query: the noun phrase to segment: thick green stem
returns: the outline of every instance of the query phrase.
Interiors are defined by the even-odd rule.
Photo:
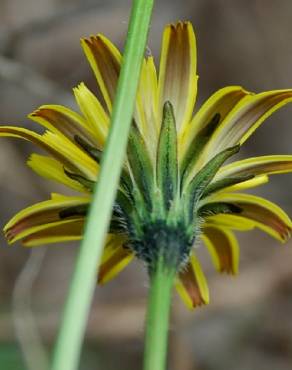
[[[131,14],[122,67],[113,108],[110,131],[102,160],[98,184],[91,206],[83,240],[75,269],[59,335],[56,344],[51,370],[77,370],[85,330],[93,294],[95,289],[97,270],[102,254],[104,241],[111,215],[112,207],[115,198],[121,170],[124,161],[128,136],[133,113],[136,94],[152,11],[154,0],[134,0]]]
[[[156,268],[150,275],[150,289],[148,303],[146,323],[145,351],[144,354],[144,370],[164,370],[166,365],[167,354],[168,334],[169,316],[172,292],[173,284],[175,275],[174,270],[165,267],[162,258],[158,263]]]

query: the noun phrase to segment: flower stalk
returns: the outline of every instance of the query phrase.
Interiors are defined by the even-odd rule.
[[[131,14],[122,67],[114,103],[109,134],[102,159],[98,185],[91,205],[84,236],[73,277],[69,294],[65,309],[60,331],[56,345],[51,370],[77,370],[85,330],[93,294],[96,284],[97,266],[99,266],[106,234],[119,181],[120,174],[125,155],[128,136],[133,113],[134,105],[147,38],[154,0],[134,0]]]
[[[150,286],[147,311],[144,356],[144,370],[164,370],[166,365],[167,353],[168,336],[169,316],[171,304],[172,291],[176,270],[165,265],[165,260],[160,258],[157,263],[155,269],[150,272]]]

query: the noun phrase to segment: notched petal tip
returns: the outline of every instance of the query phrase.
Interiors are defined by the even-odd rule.
[[[99,33],[97,34],[92,34],[86,37],[84,37],[80,38],[80,42],[83,43],[91,43],[95,41],[96,40],[100,39],[102,35]]]
[[[6,228],[6,226],[4,226],[3,230],[4,236],[10,246],[11,245],[13,244],[13,239],[15,235],[14,234],[11,230],[12,229]]]
[[[39,115],[39,113],[40,109],[38,109],[40,108],[36,109],[32,112],[28,114],[27,113],[27,118],[29,118],[30,119],[35,117]]]
[[[106,37],[99,33],[100,34],[93,35],[95,34],[92,34],[88,37],[81,38],[80,40],[81,46],[84,50],[86,53],[86,51],[84,48],[88,47],[91,50],[98,48],[101,53],[105,43],[110,43],[110,42]]]
[[[180,21],[170,23],[166,25],[166,28],[169,28],[175,31],[180,31],[186,28],[191,28],[189,29],[193,30],[193,27],[191,22],[190,21],[186,21],[178,20]]]
[[[286,244],[291,237],[292,231],[292,227],[291,222],[290,220],[290,225],[286,225],[286,227],[282,233],[280,235],[281,239],[281,243],[284,244]]]

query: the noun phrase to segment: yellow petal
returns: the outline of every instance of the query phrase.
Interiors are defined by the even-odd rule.
[[[229,230],[223,228],[206,226],[203,229],[202,239],[210,254],[214,265],[216,269],[220,272],[224,272],[232,274],[238,274],[239,254],[239,248],[237,240],[233,233]]]
[[[43,105],[27,116],[34,121],[45,127],[56,134],[63,135],[67,138],[74,142],[74,136],[78,135],[82,137],[94,145],[95,141],[93,130],[81,116],[75,112],[63,106],[57,105]]]
[[[253,221],[238,215],[228,214],[218,214],[207,217],[204,225],[207,227],[217,227],[227,229],[242,231],[248,231],[254,229],[256,225]]]
[[[223,188],[218,192],[231,192],[240,191],[244,190],[249,189],[260,186],[264,184],[268,183],[269,179],[270,178],[266,175],[260,175],[262,176],[257,176],[249,180],[233,185]],[[217,178],[213,180],[217,180]]]
[[[76,100],[91,129],[92,130],[97,141],[97,145],[100,149],[103,148],[108,132],[109,122],[109,116],[105,112],[103,108],[98,100],[94,94],[86,87],[84,83],[80,83],[77,87],[73,89]]]
[[[22,236],[22,244],[27,247],[34,247],[42,245],[56,243],[73,241],[82,239],[83,232],[84,226],[84,218],[82,219],[66,220],[54,222],[33,227],[27,230]]]
[[[102,258],[101,264],[99,270],[98,280],[99,284],[103,284],[109,281],[115,277],[120,272],[131,262],[134,257],[134,255],[129,249],[124,246],[124,244],[127,238],[123,236],[110,234],[107,241]]]
[[[81,44],[85,54],[92,68],[109,112],[112,110],[112,104],[115,94],[117,82],[120,70],[121,55],[117,48],[106,38],[100,34],[96,36],[92,36],[88,39],[82,39]]]
[[[287,173],[292,171],[292,155],[272,155],[268,156],[261,156],[249,158],[231,163],[223,167],[219,170],[218,174],[215,179],[220,179],[226,177],[234,176],[251,174],[252,175],[260,175],[267,174],[265,175],[276,174]]]
[[[76,145],[67,139],[47,131],[42,137],[44,138],[47,144],[57,152],[62,154],[63,158],[63,162],[65,166],[74,171],[80,172],[83,175],[90,180],[95,181],[99,170],[99,165],[86,153]]]
[[[259,126],[273,113],[283,106],[292,101],[292,90],[276,90],[257,94],[258,95],[247,96],[239,102],[219,126],[214,133],[206,151],[211,158],[217,153],[228,147],[238,144],[242,145]]]
[[[194,253],[192,253],[189,261],[184,270],[180,272],[176,281],[176,288],[182,299],[188,308],[192,309],[198,306],[209,303],[209,291],[206,279],[204,274],[201,268],[200,263]]]
[[[252,220],[255,224],[255,226],[269,234],[281,242],[286,242],[289,238],[291,233],[292,223],[288,215],[277,205],[263,198],[249,194],[231,193],[233,194],[219,193],[212,198],[212,201],[228,203],[231,203],[239,207],[241,210],[240,216]]]
[[[195,137],[198,133],[201,130],[209,123],[216,114],[220,114],[220,118],[221,122],[240,100],[250,93],[246,91],[240,86],[228,86],[217,91],[208,99],[206,101],[195,115],[192,120],[184,129],[181,133],[180,138],[180,144],[179,148],[180,154],[180,158],[182,158],[186,151],[188,147],[192,142]]]
[[[159,117],[162,118],[162,109],[165,102],[170,101],[173,106],[178,131],[189,121],[194,107],[197,90],[196,65],[196,42],[194,32],[191,23],[187,22],[180,22],[174,25],[172,24],[166,27],[163,34],[162,47],[160,63],[158,89],[159,93],[159,106],[160,112]]]
[[[11,126],[0,126],[0,137],[12,137],[19,138],[30,141],[49,153],[59,161],[64,164],[67,168],[80,173],[89,179],[94,181],[96,179],[99,167],[95,161],[65,137],[53,133],[48,131],[41,135],[29,130],[23,128]]]
[[[138,126],[141,133],[144,138],[153,159],[155,158],[160,125],[161,122],[158,121],[158,98],[157,75],[153,57],[150,56],[145,59],[142,68],[140,82],[137,95],[136,108],[134,115],[134,119]]]
[[[54,193],[49,194],[51,195],[51,199],[53,200],[57,200],[64,201],[69,200],[67,199],[71,197],[69,197],[66,195],[65,195],[58,193],[52,192]]]
[[[18,213],[5,225],[4,230],[5,235],[10,244],[27,236],[32,232],[40,231],[34,227],[65,220],[61,220],[59,213],[64,210],[71,207],[86,205],[90,203],[90,197],[64,197],[58,197],[35,204],[22,210]]]
[[[82,192],[88,193],[88,190],[84,187],[78,182],[71,179],[65,174],[64,170],[64,166],[58,161],[53,158],[40,155],[34,153],[30,157],[27,164],[31,169],[39,175],[47,179],[55,181],[71,188],[77,191]]]

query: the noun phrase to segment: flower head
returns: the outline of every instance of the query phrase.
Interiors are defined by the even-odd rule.
[[[193,114],[197,91],[196,58],[196,46],[195,37],[191,24],[179,22],[164,29],[159,73],[157,73],[152,55],[144,59],[127,151],[99,274],[99,282],[104,283],[114,277],[136,256],[145,263],[150,273],[155,270],[158,259],[163,259],[164,265],[177,273],[176,287],[184,300],[190,307],[208,303],[209,297],[207,282],[195,253],[194,245],[200,238],[207,248],[218,271],[233,274],[238,272],[239,247],[233,230],[246,231],[257,227],[283,243],[289,238],[292,224],[285,212],[276,205],[260,197],[238,192],[266,183],[269,175],[292,171],[292,155],[278,155],[250,158],[225,164],[227,160],[235,155],[243,144],[263,121],[275,111],[292,100],[292,90],[278,90],[254,94],[238,86],[228,86],[216,92]],[[27,164],[41,176],[59,182],[80,193],[75,196],[53,194],[50,199],[22,210],[9,221],[4,230],[10,244],[20,239],[27,246],[81,239],[84,223],[91,200],[91,193],[97,180],[102,152],[107,135],[112,107],[122,56],[113,44],[101,34],[82,40],[82,47],[95,75],[103,98],[101,103],[83,83],[74,89],[74,94],[81,113],[76,113],[66,107],[55,105],[43,106],[28,116],[47,130],[42,135],[20,127],[0,126],[0,136],[16,137],[31,141],[47,152],[49,156],[31,154]]]

